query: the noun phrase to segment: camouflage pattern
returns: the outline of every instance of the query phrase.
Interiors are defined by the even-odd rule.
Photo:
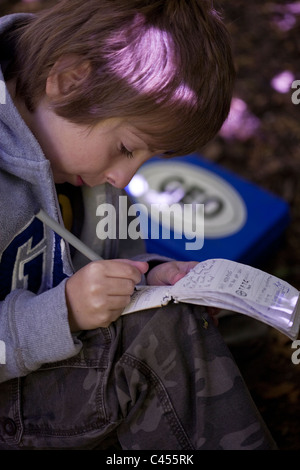
[[[109,449],[119,445],[125,450],[188,450],[225,449],[232,450],[276,449],[275,445],[251,398],[238,369],[218,330],[202,308],[181,304],[174,305],[123,316],[110,327],[79,333],[84,346],[78,355],[66,361],[53,364],[46,364],[40,369],[24,378],[11,380],[0,385],[0,449]]]

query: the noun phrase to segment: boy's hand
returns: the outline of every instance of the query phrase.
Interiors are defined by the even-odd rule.
[[[170,261],[160,264],[151,269],[147,275],[147,285],[173,285],[187,274],[198,262],[189,261],[191,262]]]
[[[142,274],[148,270],[148,263],[121,259],[119,260],[104,260],[92,262],[81,269],[68,279],[66,283],[66,298],[69,314],[69,322],[71,331],[86,330],[109,326],[111,322],[117,320],[125,307],[129,302],[135,286],[140,282]]]

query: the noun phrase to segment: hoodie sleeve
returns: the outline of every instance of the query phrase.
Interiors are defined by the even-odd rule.
[[[41,294],[37,295],[25,290],[16,290],[10,293],[0,304],[0,339],[5,346],[2,350],[0,369],[0,383],[14,378],[24,376],[37,369],[44,363],[54,362],[66,359],[75,355],[80,351],[82,344],[70,331],[68,321],[68,313],[65,298],[65,280],[56,287]]]

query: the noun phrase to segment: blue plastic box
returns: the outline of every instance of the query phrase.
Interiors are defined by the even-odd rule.
[[[254,265],[269,257],[277,245],[290,221],[289,206],[284,200],[239,177],[220,166],[210,162],[197,153],[184,157],[178,157],[168,161],[156,158],[152,159],[141,167],[126,189],[134,203],[138,203],[147,207],[144,217],[144,237],[148,252],[161,254],[180,260],[194,260],[199,261],[210,258],[225,258],[248,264]],[[204,243],[200,249],[187,249],[187,243],[191,239],[185,237],[184,230],[178,239],[175,235],[176,231],[173,227],[167,239],[161,233],[158,239],[154,238],[151,228],[151,205],[161,202],[181,204],[201,203],[204,210]]]

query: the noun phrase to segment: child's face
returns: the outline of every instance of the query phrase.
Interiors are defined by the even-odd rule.
[[[118,188],[124,188],[142,164],[153,156],[162,153],[164,150],[150,149],[146,142],[147,138],[139,133],[136,128],[129,124],[123,119],[114,118],[103,121],[91,128],[85,125],[74,124],[58,116],[54,112],[43,106],[39,106],[35,113],[31,123],[31,128],[34,133],[51,165],[54,177],[55,183],[67,182],[78,187],[85,184],[91,187],[100,184],[109,183]]]

